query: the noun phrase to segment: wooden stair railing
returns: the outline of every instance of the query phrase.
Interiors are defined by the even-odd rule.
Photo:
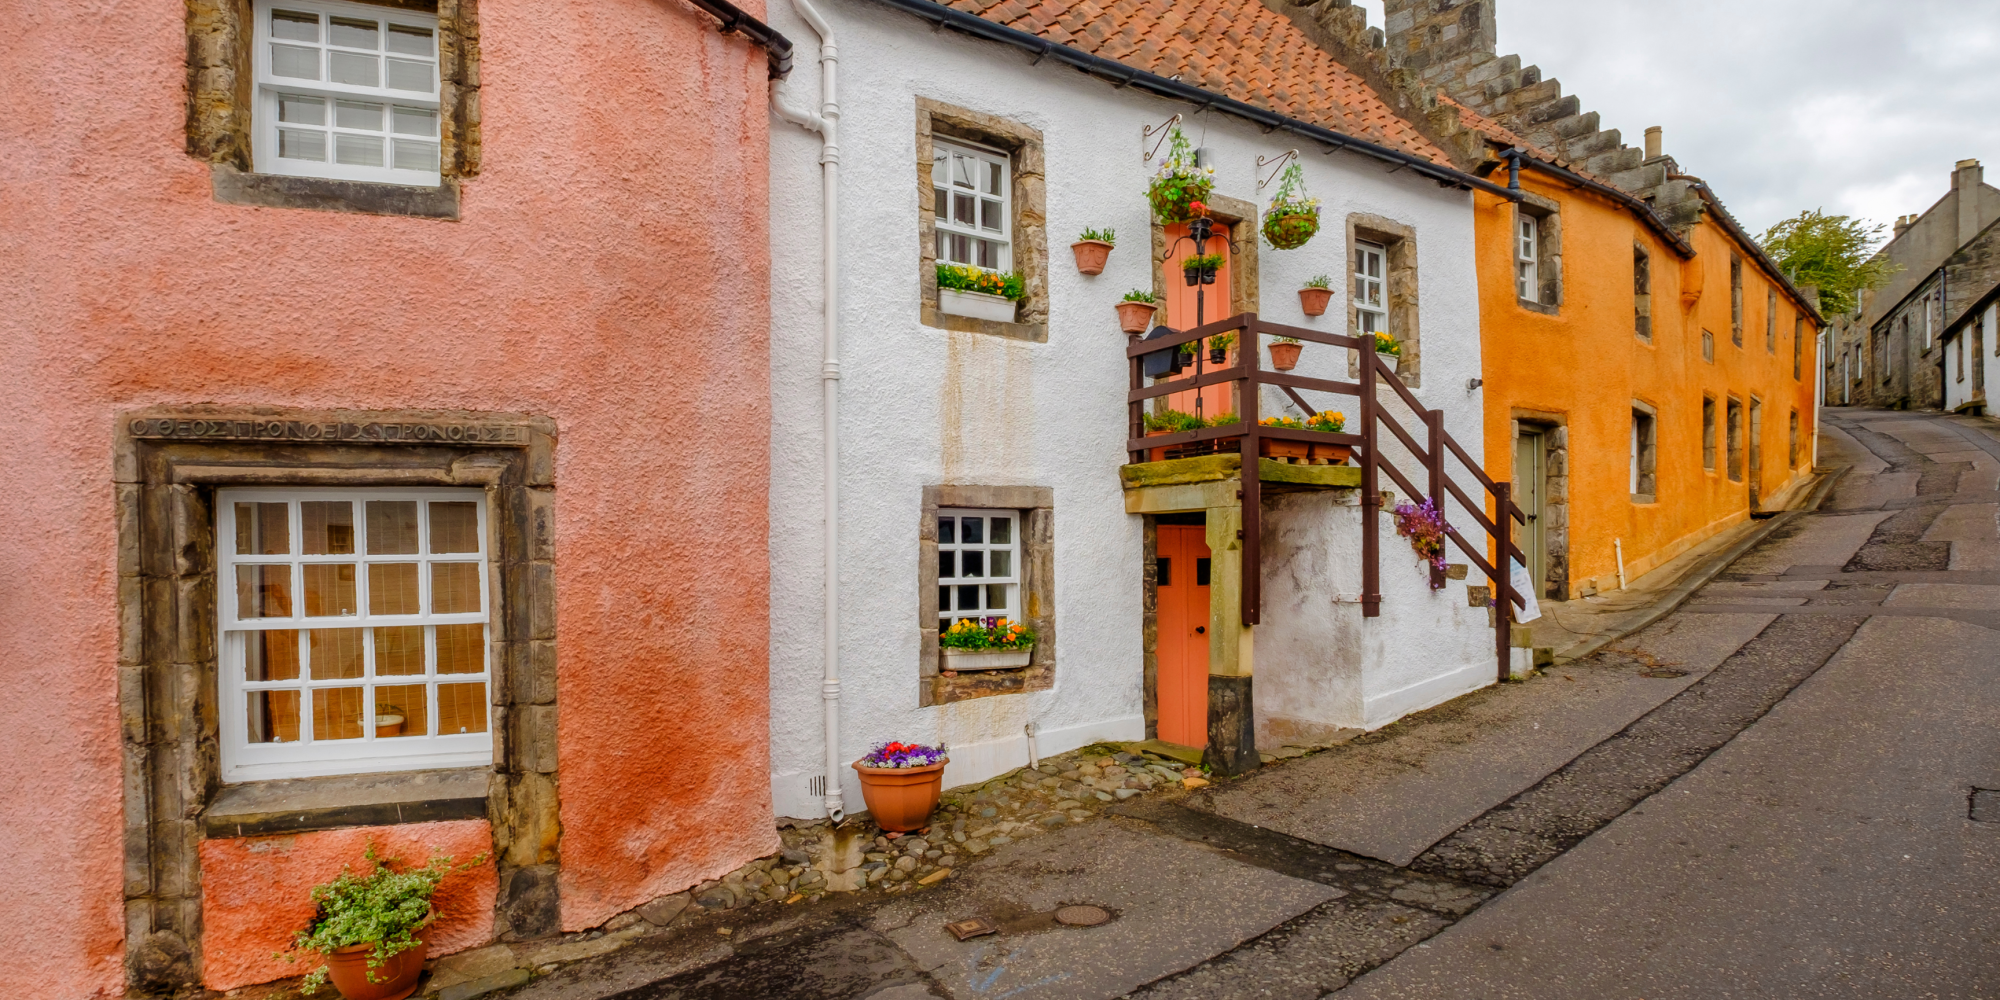
[[[1443,427],[1443,411],[1424,408],[1399,377],[1376,356],[1371,340],[1264,322],[1251,312],[1183,331],[1161,328],[1128,346],[1130,373],[1128,454],[1133,463],[1148,461],[1152,449],[1208,445],[1226,450],[1232,440],[1241,455],[1243,572],[1241,614],[1244,625],[1258,625],[1261,617],[1261,482],[1257,459],[1263,438],[1353,447],[1361,472],[1362,552],[1362,606],[1364,618],[1380,616],[1380,477],[1386,474],[1406,495],[1427,497],[1441,513],[1452,500],[1486,536],[1477,546],[1446,518],[1446,535],[1492,583],[1499,680],[1511,675],[1511,611],[1526,604],[1511,584],[1510,559],[1525,562],[1525,554],[1513,540],[1513,525],[1526,523],[1525,513],[1512,501],[1510,483],[1495,483]],[[1157,398],[1224,383],[1238,383],[1239,406],[1234,424],[1148,437],[1144,421],[1146,403]],[[1259,425],[1260,385],[1279,387],[1308,417],[1318,413],[1300,394],[1301,390],[1358,397],[1358,433],[1338,433]],[[1321,379],[1264,369],[1261,334],[1354,351],[1360,355],[1359,382]],[[1224,367],[1208,367],[1204,350],[1196,349],[1192,374],[1145,385],[1144,356],[1233,331],[1237,336],[1237,364]],[[1424,468],[1422,489],[1383,450],[1383,427]],[[1386,384],[1422,425],[1422,444],[1383,406],[1377,390]],[[1447,471],[1447,458],[1455,458],[1479,484],[1482,502],[1476,504]],[[1442,585],[1442,570],[1432,567],[1433,585]]]

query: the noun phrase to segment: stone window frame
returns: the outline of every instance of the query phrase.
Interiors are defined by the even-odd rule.
[[[1635,241],[1633,245],[1634,256],[1635,331],[1637,336],[1648,343],[1652,343],[1651,276],[1651,252],[1641,243]]]
[[[1519,297],[1517,288],[1516,305],[1529,311],[1551,316],[1560,316],[1563,292],[1561,243],[1562,239],[1561,207],[1558,201],[1523,190],[1521,201],[1515,204],[1515,231],[1518,235],[1518,221],[1523,214],[1537,220],[1537,266],[1538,299],[1532,300]],[[1511,245],[1518,252],[1517,235]],[[1510,253],[1510,263],[1516,259],[1514,253]]]
[[[1728,452],[1724,463],[1727,479],[1732,482],[1744,482],[1746,473],[1743,448],[1746,437],[1746,419],[1745,400],[1733,393],[1729,393],[1726,398],[1723,426],[1723,440]]]
[[[1419,280],[1416,231],[1414,227],[1383,217],[1365,213],[1350,213],[1345,221],[1346,239],[1344,269],[1351,274],[1359,242],[1381,245],[1385,252],[1385,305],[1387,309],[1387,332],[1403,344],[1396,372],[1409,388],[1421,388],[1421,333],[1419,319]],[[1346,332],[1352,337],[1359,328],[1353,296],[1349,293]],[[1352,379],[1360,374],[1359,357],[1350,351],[1349,375]]]
[[[202,927],[199,846],[204,839],[482,817],[492,824],[500,888],[494,915],[496,936],[511,941],[558,931],[555,654],[553,420],[521,414],[191,407],[142,410],[119,415],[114,442],[119,629],[118,682],[124,786],[126,982],[137,990],[199,983]],[[487,492],[491,615],[494,764],[480,767],[298,778],[223,785],[220,772],[215,497],[220,488],[239,487],[475,487]]]
[[[1046,229],[1045,144],[1040,130],[1007,119],[919,96],[915,100],[916,132],[916,163],[921,194],[918,207],[920,323],[933,328],[991,335],[1039,343],[1048,340],[1049,264]],[[1016,322],[1002,322],[942,313],[937,306],[935,212],[931,177],[934,135],[993,148],[1010,155],[1010,194],[1012,266],[1023,275],[1026,294],[1017,307]]]
[[[1715,336],[1711,331],[1704,328],[1701,332],[1701,339],[1702,355],[1704,362],[1713,365],[1715,361]]]
[[[1054,611],[1053,488],[1040,486],[994,486],[943,484],[924,486],[921,499],[918,564],[919,657],[917,674],[919,707],[930,707],[968,699],[1051,689],[1054,685],[1056,626]],[[1028,667],[945,676],[940,668],[941,652],[938,644],[937,553],[936,518],[940,509],[1010,510],[1019,512],[1020,574],[1019,615],[1037,637]]]
[[[1632,504],[1657,504],[1658,407],[1642,400],[1634,399],[1631,404],[1637,441],[1638,488],[1631,493]]]
[[[476,0],[354,0],[368,5],[426,13],[437,17],[441,185],[434,188],[389,183],[340,180],[256,173],[251,158],[256,83],[252,52],[255,24],[251,0],[186,0],[187,82],[185,153],[210,164],[211,192],[218,203],[454,220],[460,218],[460,180],[478,174],[481,161],[480,46]]]
[[[1702,463],[1705,472],[1712,475],[1717,471],[1717,442],[1716,397],[1710,393],[1704,393],[1702,398],[1701,427]]]

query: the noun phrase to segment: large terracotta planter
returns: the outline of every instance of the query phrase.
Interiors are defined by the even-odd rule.
[[[1299,294],[1303,311],[1306,316],[1319,316],[1324,314],[1333,292],[1330,288],[1304,288],[1299,290]]]
[[[1302,344],[1273,343],[1268,346],[1274,368],[1279,371],[1289,371],[1294,369],[1296,365],[1302,350]]]
[[[344,946],[325,956],[331,982],[345,1000],[403,1000],[415,993],[427,953],[427,946],[423,945],[392,955],[381,968],[374,970],[374,981],[370,982],[368,960],[374,944]]]
[[[1158,305],[1153,303],[1124,301],[1117,304],[1116,308],[1122,330],[1129,335],[1143,334],[1150,326]]]
[[[924,828],[941,797],[943,769],[948,762],[947,758],[931,765],[913,768],[882,768],[868,767],[858,761],[852,765],[859,775],[865,802],[877,825],[886,831],[909,832]]]
[[[1102,273],[1114,244],[1097,240],[1080,240],[1071,245],[1078,269],[1084,275],[1097,275]]]

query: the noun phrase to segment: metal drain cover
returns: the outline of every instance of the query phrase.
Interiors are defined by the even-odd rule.
[[[1092,905],[1072,905],[1059,908],[1054,915],[1057,922],[1064,925],[1084,927],[1104,924],[1111,919],[1111,914],[1103,908]]]

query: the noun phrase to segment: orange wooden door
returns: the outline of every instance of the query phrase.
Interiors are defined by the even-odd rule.
[[[1209,579],[1210,551],[1206,543],[1204,525],[1160,525],[1157,537],[1157,681],[1158,739],[1195,747],[1205,747],[1208,709],[1209,639]]]
[[[1194,241],[1181,239],[1189,234],[1186,222],[1166,226],[1165,237],[1172,248],[1171,255],[1164,265],[1167,290],[1167,325],[1182,331],[1197,326],[1197,288],[1201,290],[1200,318],[1205,322],[1213,322],[1235,314],[1230,290],[1233,259],[1225,241],[1230,235],[1230,226],[1216,224],[1206,248],[1209,252],[1223,254],[1224,264],[1218,268],[1214,285],[1187,286],[1181,268],[1181,260],[1195,255]],[[1199,390],[1201,415],[1209,419],[1235,411],[1235,385],[1223,384]],[[1196,412],[1196,391],[1170,394],[1167,404],[1170,408],[1189,413]],[[1214,368],[1207,361],[1207,347],[1205,341],[1200,347],[1203,370]],[[1182,377],[1192,377],[1195,371],[1191,366]]]

